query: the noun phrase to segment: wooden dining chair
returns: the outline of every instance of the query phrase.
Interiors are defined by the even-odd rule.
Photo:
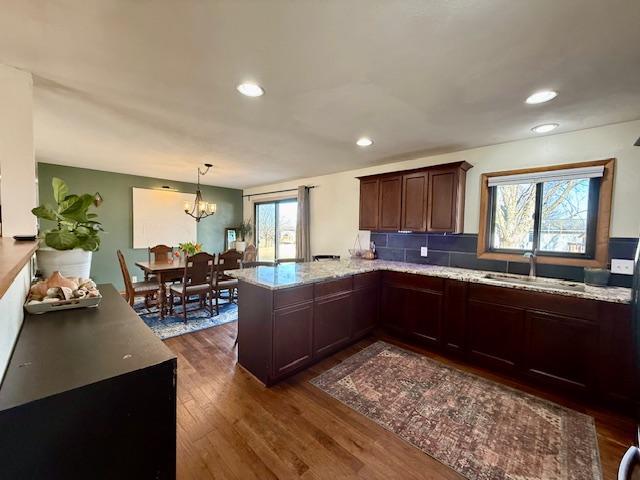
[[[159,244],[152,247],[148,247],[148,262],[169,262],[172,260],[173,252],[173,248],[169,246],[163,244]],[[153,280],[155,275],[151,275],[147,272],[145,272],[145,280]]]
[[[220,293],[224,291],[228,291],[228,298],[230,302],[234,302],[237,298],[237,292],[238,280],[227,275],[223,272],[230,270],[238,269],[242,268],[242,254],[233,250],[227,250],[227,251],[219,254],[217,263],[220,268],[217,269],[216,301],[220,298]]]
[[[172,260],[173,248],[164,244],[160,244],[153,247],[148,247],[148,257],[149,262],[153,261],[157,262],[161,262],[166,261],[168,262]]]
[[[183,279],[181,283],[171,285],[169,289],[169,302],[170,314],[173,314],[175,295],[180,298],[183,309],[183,314],[184,322],[187,323],[187,306],[189,298],[196,295],[199,297],[199,308],[190,309],[194,311],[207,308],[212,316],[213,314],[213,284],[215,280],[215,257],[208,253],[204,252],[200,252],[186,258]]]
[[[148,310],[153,305],[152,301],[156,298],[159,293],[160,287],[159,283],[152,280],[146,280],[142,282],[132,282],[126,263],[124,256],[120,250],[117,250],[117,255],[125,286],[125,298],[130,305],[133,306],[136,297],[145,297],[145,306]]]
[[[255,262],[257,259],[257,250],[254,244],[249,244],[243,253],[242,261],[243,263],[250,262]]]

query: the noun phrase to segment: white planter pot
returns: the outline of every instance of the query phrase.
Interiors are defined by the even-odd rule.
[[[247,244],[247,242],[245,241],[236,241],[235,243],[235,247],[236,251],[241,252],[241,253],[245,251]]]
[[[92,252],[80,249],[64,250],[56,250],[50,247],[41,247],[36,251],[36,256],[38,268],[44,277],[47,278],[57,270],[65,277],[71,277],[90,278]]]

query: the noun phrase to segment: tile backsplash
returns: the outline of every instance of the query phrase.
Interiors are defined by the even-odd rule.
[[[425,264],[522,274],[527,274],[529,270],[528,263],[481,259],[477,258],[477,234],[461,234],[457,235],[447,234],[389,233],[371,232],[371,239],[375,244],[379,259]],[[585,270],[581,267],[540,264],[537,267],[537,275],[544,277],[560,278],[583,282]],[[628,259],[633,259],[638,242],[638,238],[618,238],[614,237],[609,240],[609,258]],[[627,275],[611,274],[609,285],[631,287],[632,277]],[[428,247],[428,256],[423,258],[420,254],[420,247]]]

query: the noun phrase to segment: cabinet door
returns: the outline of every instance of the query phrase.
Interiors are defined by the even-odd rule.
[[[441,339],[441,326],[442,294],[428,291],[412,290],[407,289],[404,295],[404,311],[403,316],[406,333],[420,342],[435,345],[439,343]]]
[[[634,360],[634,345],[635,341],[634,334],[640,333],[635,331],[638,327],[634,328],[634,323],[631,306],[627,304],[619,304],[600,302],[599,307],[599,322],[601,326],[599,364],[598,372],[600,377],[598,384],[604,398],[617,404],[629,404],[634,397],[636,386],[637,369]]]
[[[434,170],[429,172],[428,191],[428,215],[427,230],[431,232],[457,232],[456,220],[457,216],[458,191],[457,187],[458,179],[458,169],[444,169],[442,170]]]
[[[455,352],[464,352],[466,348],[465,336],[466,330],[467,282],[447,280],[445,284],[443,334],[443,342],[446,349]]]
[[[544,381],[548,383],[579,391],[590,390],[593,386],[594,373],[597,366],[598,336],[598,326],[590,321],[543,312],[527,311],[526,318],[524,361],[525,371],[530,376]]]
[[[512,371],[520,367],[523,346],[524,310],[515,308],[470,300],[468,304],[468,312],[467,317],[469,353],[472,359],[489,366]]]
[[[351,335],[352,339],[358,339],[364,337],[374,329],[377,323],[378,316],[379,294],[379,289],[377,286],[352,291],[352,320]]]
[[[377,179],[360,180],[360,208],[359,225],[361,230],[374,230],[378,229],[379,206],[379,180]]]
[[[396,231],[400,230],[401,224],[402,183],[402,176],[395,176],[391,177],[381,177],[379,187],[380,191],[379,200],[379,217],[378,228],[381,230],[389,230]]]
[[[313,348],[315,357],[325,356],[339,349],[350,340],[351,326],[351,292],[330,297],[326,297],[315,301],[314,312],[314,333]]]
[[[428,175],[427,171],[409,174],[403,176],[402,224],[400,229],[408,231],[426,231],[427,223],[427,205]]]
[[[313,302],[307,303],[281,309],[274,311],[273,324],[273,379],[305,365],[311,361],[313,345]]]
[[[383,284],[382,288],[381,303],[381,321],[382,325],[393,333],[402,334],[407,331],[407,327],[404,312],[405,312],[404,305],[406,290],[399,287],[387,284]]]

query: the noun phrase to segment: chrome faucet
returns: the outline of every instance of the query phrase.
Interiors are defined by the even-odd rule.
[[[535,249],[531,252],[526,252],[523,256],[528,258],[530,267],[529,273],[529,277],[531,278],[535,278],[536,276],[536,251]]]

